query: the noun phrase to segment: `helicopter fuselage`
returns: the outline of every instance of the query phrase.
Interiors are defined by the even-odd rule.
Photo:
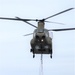
[[[52,39],[53,38],[49,37],[49,33],[48,30],[44,29],[40,29],[39,31],[39,29],[35,29],[33,36],[33,39],[31,41],[31,52],[34,54],[51,54],[52,56]]]

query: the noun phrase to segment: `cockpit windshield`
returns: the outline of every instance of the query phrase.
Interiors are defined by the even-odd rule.
[[[44,29],[39,29],[41,30],[35,29],[34,32],[33,37],[35,37],[37,33],[44,33],[46,37],[49,37],[49,33],[48,30]]]

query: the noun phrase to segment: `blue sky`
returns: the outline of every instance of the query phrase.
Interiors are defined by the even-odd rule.
[[[33,32],[35,28],[34,28],[23,22],[12,21],[0,20],[0,75],[36,75],[34,74],[39,75],[40,69],[40,55],[36,55],[36,56],[33,60],[32,55],[32,53],[30,53],[30,40],[31,40],[33,36],[32,35],[30,36],[24,37],[25,34]],[[75,7],[75,1],[73,0],[38,0],[0,0],[0,17],[13,17],[13,18],[17,16],[23,18],[30,18],[37,19],[35,18],[41,19],[49,16],[59,12],[66,9],[73,7]],[[55,32],[53,32],[53,59],[51,59],[50,60],[49,55],[43,55],[44,59],[43,57],[44,65],[44,70],[43,68],[44,75],[64,75],[74,75],[75,71],[75,51],[75,30],[71,31]],[[49,29],[56,28],[75,28],[75,23],[74,21],[75,17],[74,12],[75,14],[75,10],[72,10],[55,17],[47,20],[50,21],[58,22],[66,24],[67,25],[60,25],[49,23],[45,23],[45,28]],[[35,22],[30,22],[36,25],[37,27],[37,23]]]

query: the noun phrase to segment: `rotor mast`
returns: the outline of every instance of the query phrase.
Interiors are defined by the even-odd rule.
[[[44,29],[44,25],[45,25],[44,21],[39,21],[38,24],[38,30],[43,29]]]

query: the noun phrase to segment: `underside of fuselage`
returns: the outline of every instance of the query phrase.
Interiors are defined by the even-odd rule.
[[[51,54],[52,53],[52,49],[51,45],[47,44],[39,43],[40,44],[35,43],[32,48],[32,49],[31,53],[32,52],[35,54]]]
[[[34,54],[51,54],[52,56],[52,43],[51,39],[47,38],[48,39],[34,39],[36,40],[32,39],[31,42],[31,52]]]

